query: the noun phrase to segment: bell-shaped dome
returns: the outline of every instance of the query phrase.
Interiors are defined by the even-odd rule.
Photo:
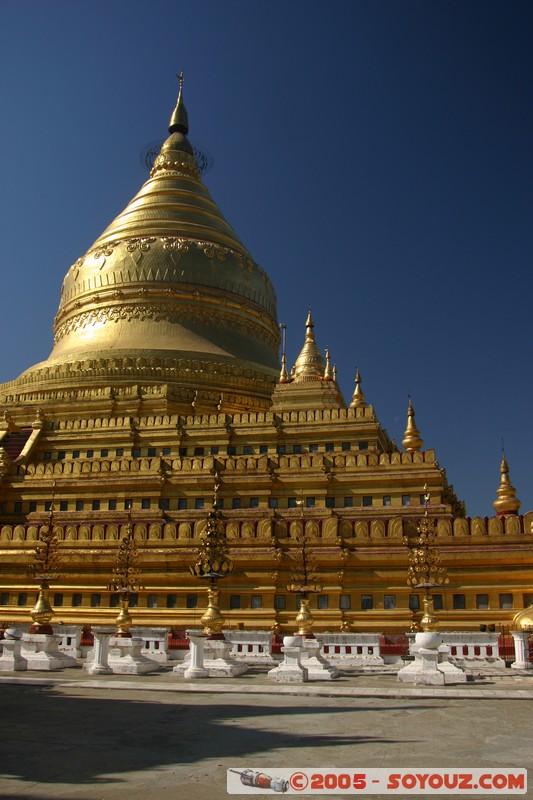
[[[246,407],[254,397],[268,401],[279,370],[279,335],[274,288],[265,272],[255,263],[201,181],[193,150],[188,140],[188,119],[180,87],[179,99],[170,121],[169,135],[155,161],[149,180],[89,249],[69,270],[64,280],[54,328],[54,347],[49,358],[20,377],[19,382],[38,373],[40,382],[69,366],[72,379],[77,370],[74,365],[89,358],[98,360],[100,376],[111,363],[123,381],[146,382],[155,367],[172,372],[173,380],[202,392],[238,394]]]

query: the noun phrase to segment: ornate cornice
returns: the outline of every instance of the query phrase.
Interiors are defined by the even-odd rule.
[[[151,178],[158,176],[162,173],[167,173],[177,175],[181,177],[190,178],[192,174],[198,181],[200,178],[200,172],[194,157],[180,150],[178,158],[176,151],[169,149],[160,153],[156,158],[152,169],[150,173]]]
[[[154,387],[159,395],[167,395],[167,384],[172,387],[173,397],[177,402],[186,401],[191,388],[197,387],[200,379],[206,390],[199,393],[209,401],[220,397],[220,387],[224,386],[224,405],[248,406],[251,402],[257,403],[262,395],[269,396],[275,381],[275,370],[271,379],[264,373],[241,364],[192,358],[162,358],[145,354],[117,355],[109,356],[95,353],[92,358],[80,358],[62,363],[38,365],[15,380],[1,386],[0,402],[7,404],[22,402],[94,399],[112,401],[113,397],[118,398],[118,388],[111,391],[110,386],[118,386],[124,381],[130,383],[134,378],[137,385],[147,383],[145,390],[146,396],[153,394]],[[160,386],[147,385],[155,380]],[[107,383],[104,387],[95,384]]]
[[[172,296],[165,302],[125,302],[97,307],[75,314],[59,324],[54,324],[54,343],[59,342],[63,337],[96,323],[103,324],[122,321],[145,320],[185,324],[194,322],[224,328],[230,328],[254,339],[264,341],[271,349],[276,349],[279,343],[279,332],[272,326],[267,327],[268,320],[255,321],[249,317],[249,308],[246,317],[236,309],[219,309],[214,304],[207,307],[191,303],[178,303]],[[194,300],[194,295],[190,294],[187,299]]]

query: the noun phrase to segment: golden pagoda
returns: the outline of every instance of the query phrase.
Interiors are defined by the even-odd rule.
[[[10,392],[8,402],[32,403],[38,393],[40,405],[53,398],[55,406],[72,408],[73,399],[112,400],[114,410],[130,414],[140,398],[143,409],[169,412],[195,410],[215,411],[220,403],[226,411],[243,411],[250,407],[267,409],[278,370],[279,331],[277,326],[275,293],[267,274],[255,263],[203,185],[193,151],[187,138],[188,120],[182,96],[182,77],[178,100],[169,125],[169,135],[156,159],[148,181],[82,257],[71,266],[63,281],[58,311],[54,323],[54,347],[47,360],[31,368],[5,389]],[[139,388],[134,404],[129,399],[132,385]]]
[[[136,623],[198,628],[207,604],[205,586],[192,569],[207,525],[214,475],[218,480],[217,509],[233,568],[220,587],[220,609],[229,627],[292,629],[299,598],[287,591],[294,554],[305,536],[321,589],[310,597],[315,630],[405,631],[421,614],[421,596],[405,585],[407,554],[403,541],[427,510],[431,516],[450,584],[433,596],[442,630],[476,628],[481,623],[508,624],[533,590],[531,514],[519,518],[508,486],[497,517],[468,519],[432,449],[424,449],[410,400],[403,450],[390,440],[362,391],[358,369],[351,403],[345,403],[329,352],[322,351],[310,312],[302,328],[303,346],[290,371],[284,346],[280,361],[275,292],[265,271],[257,265],[204,186],[190,142],[181,76],[178,99],[170,121],[169,132],[146,183],[87,251],[66,272],[54,326],[54,345],[49,358],[0,388],[0,621],[28,621],[37,593],[26,571],[54,501],[53,532],[61,551],[62,573],[49,592],[57,622],[113,624],[120,597],[107,588],[119,541],[131,534],[136,543],[144,587],[128,594]],[[432,498],[425,508],[425,485]]]

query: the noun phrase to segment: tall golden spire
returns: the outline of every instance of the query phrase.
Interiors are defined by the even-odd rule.
[[[316,379],[323,379],[325,370],[325,362],[316,343],[314,332],[314,324],[309,310],[306,322],[306,333],[304,345],[295,363],[293,371],[293,376],[294,382],[301,382]]]
[[[359,370],[357,367],[356,372],[355,383],[355,387],[354,392],[352,396],[352,400],[350,404],[350,408],[366,407],[367,405],[364,394],[361,388],[361,380]]]
[[[179,83],[179,90],[177,102],[169,123],[169,133],[179,132],[185,135],[188,133],[188,116],[182,97],[182,93],[184,78],[183,72],[180,72],[177,76]]]
[[[412,405],[410,397],[409,398],[407,416],[408,414],[407,425],[402,443],[407,452],[412,452],[419,451],[422,447],[424,441],[420,438],[420,434],[416,426],[414,409]]]
[[[502,446],[502,458],[500,466],[501,479],[500,480],[500,485],[497,491],[497,498],[493,504],[498,516],[502,516],[512,514],[517,514],[522,502],[516,497],[516,490],[512,485],[509,478],[509,468],[506,460],[504,451]]]

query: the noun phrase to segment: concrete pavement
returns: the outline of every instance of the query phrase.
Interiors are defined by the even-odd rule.
[[[271,683],[262,670],[232,680],[187,682],[168,671],[142,676],[88,676],[77,668],[57,673],[3,673],[0,677],[2,724],[0,795],[1,800],[167,800],[171,799],[222,800],[226,797],[226,769],[252,767],[274,774],[277,768],[340,768],[403,767],[504,768],[527,767],[533,763],[531,708],[533,675],[505,673],[502,677],[489,677],[458,687],[413,687],[399,684],[394,674],[352,673],[336,681],[290,686]]]

